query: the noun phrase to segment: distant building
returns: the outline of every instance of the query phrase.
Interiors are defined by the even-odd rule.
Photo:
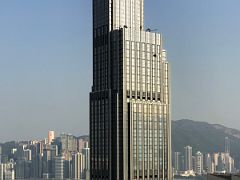
[[[1,157],[1,163],[6,164],[8,163],[8,155],[2,154]]]
[[[199,151],[198,151],[195,156],[195,171],[197,175],[202,175],[203,171],[203,154]]]
[[[82,139],[78,139],[77,142],[77,148],[78,152],[81,152],[84,147],[84,145],[85,141]]]
[[[235,162],[233,158],[231,157],[229,153],[225,153],[224,156],[224,158],[225,162],[224,160],[226,172],[230,173],[234,173],[235,171]]]
[[[44,147],[45,146],[44,141],[39,141],[36,145],[36,149],[37,153],[41,155],[42,156],[43,155],[43,151]]]
[[[31,164],[31,178],[42,178],[43,168],[43,160],[42,162],[43,158],[42,159],[43,155],[43,149],[45,148],[45,144],[43,147],[42,142],[38,141],[39,142],[36,142],[28,148],[31,149],[31,159],[32,157]]]
[[[85,165],[83,174],[83,178],[87,178],[90,174],[90,148],[87,147],[82,150],[82,154],[84,155],[84,159]]]
[[[16,162],[16,179],[29,179],[31,174],[30,168],[31,164],[31,161],[27,161],[26,159],[18,159]]]
[[[186,146],[185,149],[185,171],[188,171],[193,170],[193,166],[192,153],[192,147],[188,146]]]
[[[183,155],[181,155],[180,160],[180,170],[183,171],[185,170],[185,156]]]
[[[195,173],[196,165],[196,161],[195,156],[192,156],[192,169]]]
[[[230,153],[214,153],[213,155],[214,171],[214,172],[221,173],[230,173],[234,172],[235,168],[234,167],[234,159],[228,154]]]
[[[227,137],[225,137],[225,144],[224,142],[225,153],[229,153],[230,155],[230,150],[231,142],[229,138]]]
[[[213,173],[213,164],[211,155],[209,153],[205,155],[204,160],[204,170],[208,173]]]
[[[181,162],[181,153],[179,152],[175,152],[174,155],[174,169],[176,173],[180,171],[181,169],[180,170]]]
[[[64,157],[62,156],[58,156],[57,158],[56,156],[54,160],[55,164],[54,162],[55,166],[55,173],[54,178],[60,180],[60,179],[64,179]]]
[[[12,162],[10,162],[6,164],[0,164],[0,180],[14,180],[15,178],[14,163]]]
[[[55,132],[53,131],[49,131],[48,134],[48,144],[51,144],[52,142],[55,138]]]
[[[32,153],[30,149],[23,149],[23,158],[24,156],[25,160],[30,161],[32,160]]]
[[[42,164],[43,176],[46,177],[50,178],[54,177],[54,167],[55,169],[54,163],[55,157],[58,156],[58,147],[56,145],[52,145],[46,144],[44,147],[43,151]]]
[[[72,152],[67,151],[63,151],[65,152],[61,153],[61,156],[64,157],[64,178],[69,179],[67,178],[72,178]]]
[[[62,152],[66,151],[73,152],[77,152],[77,140],[75,136],[68,134],[63,133],[63,134],[60,135],[61,149]]]
[[[79,153],[73,154],[72,159],[72,178],[74,179],[78,179],[76,180],[84,178],[83,175],[83,174],[85,167],[85,159],[83,154],[78,152]]]

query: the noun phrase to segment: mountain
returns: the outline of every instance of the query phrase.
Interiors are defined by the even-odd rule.
[[[225,137],[229,138],[231,142],[231,155],[235,160],[235,165],[239,167],[240,157],[240,131],[235,129],[228,128],[222,125],[216,124],[211,124],[204,122],[199,122],[191,120],[185,119],[176,121],[172,121],[172,146],[173,152],[184,152],[184,147],[188,145],[193,147],[193,152],[195,155],[196,151],[200,151],[203,153],[224,152],[224,143]]]

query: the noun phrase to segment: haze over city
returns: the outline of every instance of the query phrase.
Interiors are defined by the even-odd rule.
[[[89,93],[91,89],[92,81],[92,2],[88,0],[54,0],[50,1],[44,0],[34,2],[29,0],[15,1],[1,0],[0,5],[0,117],[0,141],[41,138],[44,133],[51,129],[61,132],[70,132],[75,135],[88,134],[89,115]],[[240,73],[238,69],[240,56],[239,47],[240,37],[239,8],[240,2],[236,0],[228,1],[222,0],[202,1],[180,0],[171,1],[145,1],[145,10],[146,28],[158,29],[164,36],[164,46],[168,52],[168,59],[172,68],[172,92],[173,116],[174,120],[185,118],[222,124],[240,129],[238,110],[240,99],[238,94],[240,87],[238,80]]]

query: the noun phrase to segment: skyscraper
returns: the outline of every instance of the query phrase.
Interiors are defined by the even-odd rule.
[[[90,95],[90,149],[91,163],[90,174],[92,180],[111,179],[119,180],[148,179],[172,179],[171,164],[171,133],[170,110],[170,90],[169,67],[166,57],[166,52],[163,48],[162,35],[151,32],[151,29],[144,30],[144,0],[93,0],[93,82],[92,91]]]
[[[225,137],[225,141],[224,145],[225,149],[225,153],[229,153],[230,155],[230,143],[231,145],[230,140],[228,137]]]
[[[181,167],[181,153],[179,152],[175,152],[174,155],[174,169],[177,174],[179,170],[180,171],[181,170],[180,165]]]
[[[196,163],[195,167],[195,171],[198,175],[202,175],[203,171],[203,154],[199,151],[198,151],[195,156],[195,162],[196,160],[195,165]]]
[[[207,173],[213,173],[213,169],[214,171],[213,167],[212,169],[213,165],[212,158],[210,154],[209,153],[205,155],[205,161],[204,163],[205,165],[204,164],[205,168],[204,168]]]
[[[90,165],[90,149],[86,146],[82,151],[82,153],[84,157],[85,167],[84,166],[83,176],[84,178],[88,178],[89,177]]]
[[[83,173],[85,166],[84,156],[83,154],[78,152],[78,153],[73,154],[72,157],[72,178],[75,179],[80,179],[85,177],[83,177]]]
[[[55,137],[55,132],[53,131],[49,131],[48,134],[48,143],[51,144]]]
[[[64,179],[64,157],[62,156],[59,156],[55,157],[54,163],[55,167],[54,169],[55,171],[55,176],[54,174],[55,179]]]
[[[193,166],[192,153],[192,147],[188,146],[186,146],[185,149],[185,169],[186,171],[191,170],[193,170]]]
[[[58,157],[58,147],[56,145],[52,145],[46,144],[44,147],[43,152],[42,163],[42,167],[43,175],[44,177],[53,178],[54,176],[54,160],[57,155]]]

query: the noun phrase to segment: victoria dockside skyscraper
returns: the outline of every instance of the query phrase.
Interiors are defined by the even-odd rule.
[[[92,91],[90,94],[90,152],[91,159],[90,178],[93,180],[138,180],[142,179],[147,180],[172,180],[171,163],[171,132],[170,109],[170,78],[169,67],[166,56],[166,52],[163,48],[162,36],[144,27],[144,0],[93,0],[93,82]]]

